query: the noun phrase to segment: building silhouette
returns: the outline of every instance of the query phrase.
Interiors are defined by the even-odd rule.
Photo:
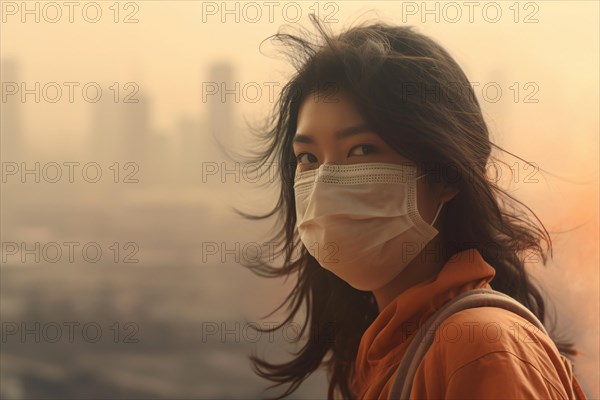
[[[25,147],[21,113],[21,102],[19,76],[19,67],[17,61],[11,58],[7,58],[0,61],[0,81],[2,84],[2,95],[7,97],[0,100],[0,139],[1,157],[2,161],[18,161],[25,156],[24,151]],[[13,95],[7,96],[5,90],[7,86],[17,85],[19,92]]]

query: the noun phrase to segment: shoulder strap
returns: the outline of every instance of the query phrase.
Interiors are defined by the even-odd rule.
[[[577,400],[585,400],[587,399],[585,394],[578,381],[576,377],[574,375],[573,377],[573,386],[575,394]]]
[[[544,326],[532,312],[513,298],[501,292],[491,289],[479,288],[462,293],[446,303],[430,317],[416,332],[396,372],[396,378],[389,395],[389,399],[409,399],[415,373],[423,357],[433,342],[437,328],[442,322],[453,314],[468,308],[485,307],[497,307],[509,310],[529,321],[544,333],[549,335]]]

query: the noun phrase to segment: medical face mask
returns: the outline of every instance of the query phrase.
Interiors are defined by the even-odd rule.
[[[338,276],[356,289],[368,291],[376,290],[388,283],[404,269],[439,232],[433,226],[441,210],[442,202],[431,225],[424,221],[418,211],[416,181],[425,175],[416,177],[417,168],[413,166],[383,163],[361,163],[347,165],[323,164],[317,169],[297,172],[294,183],[297,223],[300,238],[310,254],[326,269]]]

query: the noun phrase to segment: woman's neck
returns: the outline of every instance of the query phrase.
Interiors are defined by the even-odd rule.
[[[434,281],[440,271],[449,258],[446,249],[442,244],[444,242],[443,238],[438,235],[424,247],[414,259],[391,281],[384,286],[373,291],[374,296],[380,312],[390,303],[403,292],[413,286],[420,284],[425,284]]]

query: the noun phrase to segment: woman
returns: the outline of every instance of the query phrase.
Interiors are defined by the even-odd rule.
[[[329,382],[328,398],[386,399],[395,378],[394,374],[416,330],[447,301],[470,289],[493,288],[518,300],[544,322],[545,302],[526,268],[526,261],[545,260],[552,241],[543,226],[531,222],[522,204],[503,191],[486,174],[492,146],[482,112],[468,80],[454,59],[437,43],[412,29],[380,23],[357,26],[334,37],[314,16],[312,20],[324,41],[320,44],[301,35],[279,33],[274,37],[288,47],[297,72],[283,89],[262,137],[267,149],[252,160],[262,166],[270,160],[280,167],[281,189],[278,203],[269,214],[247,218],[267,218],[279,212],[284,221],[274,240],[282,244],[283,268],[263,263],[251,266],[256,273],[270,277],[296,276],[297,284],[281,306],[290,301],[291,313],[275,330],[288,324],[305,303],[306,317],[300,337],[307,341],[298,354],[287,363],[273,364],[252,355],[256,373],[281,385],[290,384],[280,398],[291,394],[308,376],[323,364],[327,367]],[[425,356],[415,376],[411,398],[573,398],[576,383],[570,363],[559,351],[575,356],[571,344],[548,338],[514,313],[500,308],[486,307],[458,312],[437,329],[442,333]]]

